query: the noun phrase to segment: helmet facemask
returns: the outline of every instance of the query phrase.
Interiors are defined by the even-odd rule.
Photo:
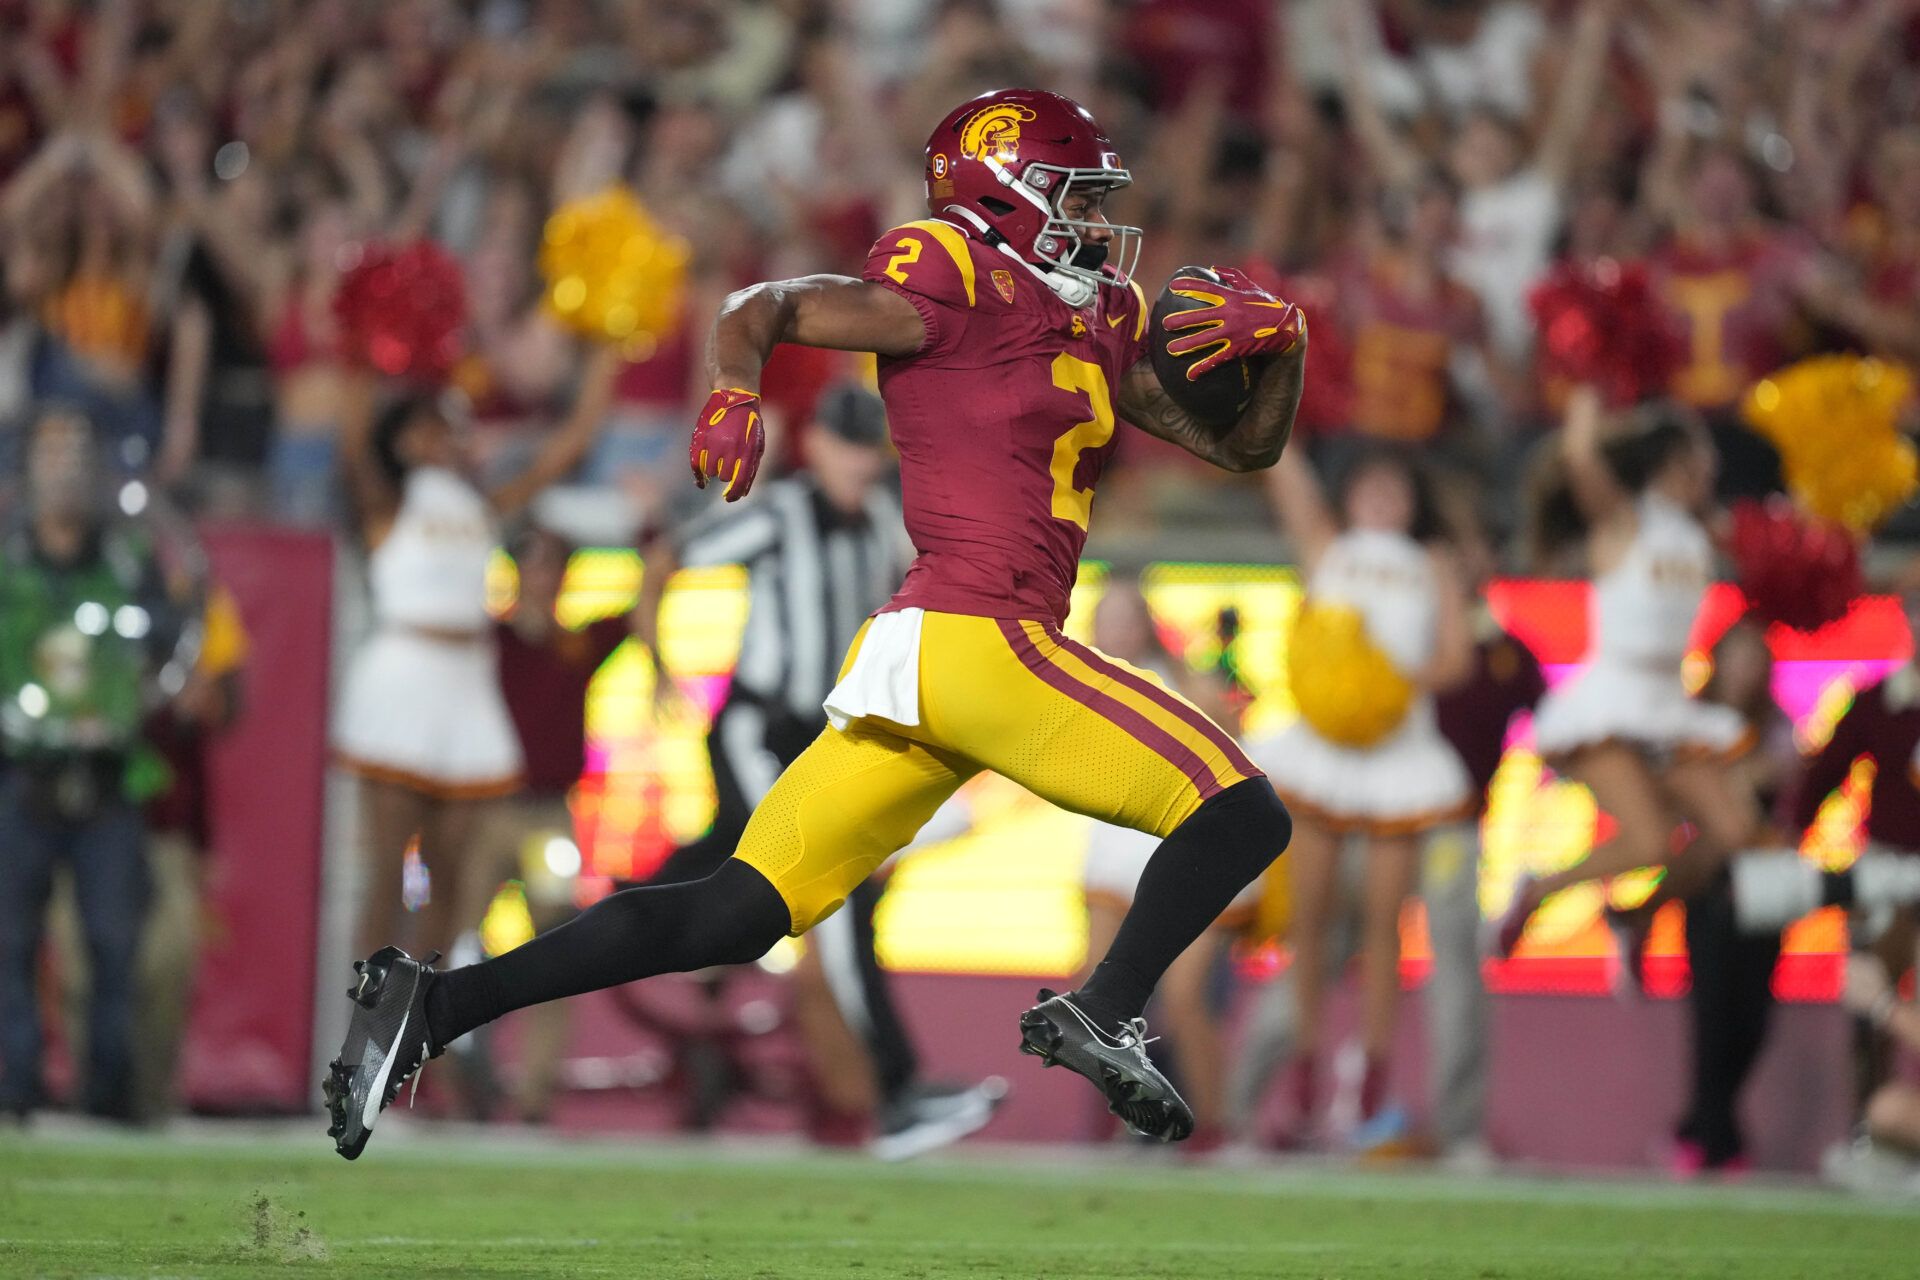
[[[1067,217],[1061,209],[1076,186],[1111,191],[1131,184],[1130,172],[1115,165],[1099,168],[1072,168],[1036,162],[1028,163],[1018,181],[990,157],[986,163],[998,170],[1002,183],[1045,212],[1045,221],[1035,237],[1030,253],[1035,263],[1043,268],[1047,282],[1070,306],[1081,307],[1092,301],[1100,284],[1111,278],[1102,274],[1102,266],[1110,265],[1118,275],[1130,277],[1138,262],[1142,244],[1142,229],[1101,220]],[[1086,237],[1103,230],[1112,233],[1106,244],[1094,243]]]

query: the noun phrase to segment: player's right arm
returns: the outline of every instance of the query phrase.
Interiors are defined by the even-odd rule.
[[[730,295],[721,308],[709,340],[706,365],[713,391],[696,424],[689,458],[701,488],[708,478],[726,478],[729,502],[746,494],[765,445],[757,398],[761,372],[774,347],[781,342],[898,357],[938,357],[951,351],[964,333],[978,293],[970,247],[958,229],[945,223],[929,220],[904,224],[885,233],[872,249],[861,279],[825,274],[757,285]]]
[[[841,350],[864,351],[889,356],[907,356],[919,351],[925,340],[925,326],[919,311],[905,297],[886,287],[849,277],[823,274],[750,286],[727,296],[716,319],[708,345],[707,366],[711,387],[757,391],[762,370],[774,347],[781,342]]]
[[[753,483],[765,443],[758,391],[762,371],[775,346],[782,342],[891,356],[912,355],[925,345],[927,334],[921,313],[905,296],[879,285],[842,276],[818,275],[755,285],[729,295],[716,318],[708,343],[706,365],[712,392],[696,420],[689,453],[696,484],[704,489],[709,478],[726,480],[725,499],[731,503],[746,494]]]

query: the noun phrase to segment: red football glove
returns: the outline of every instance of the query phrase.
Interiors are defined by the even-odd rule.
[[[1226,361],[1289,351],[1297,343],[1304,322],[1297,306],[1272,296],[1236,268],[1215,268],[1219,282],[1193,276],[1176,277],[1169,285],[1173,292],[1203,305],[1167,315],[1163,328],[1182,333],[1166,342],[1166,353],[1178,358],[1214,348],[1187,366],[1187,379],[1192,382]]]
[[[697,486],[704,489],[709,478],[728,481],[724,499],[730,503],[746,495],[754,481],[765,447],[765,432],[761,419],[759,394],[734,388],[713,390],[700,412],[692,434],[689,455]]]

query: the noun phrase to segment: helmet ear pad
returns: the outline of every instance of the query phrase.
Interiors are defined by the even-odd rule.
[[[1035,241],[1040,235],[1047,220],[1046,214],[1030,202],[1008,193],[1011,199],[995,194],[982,195],[977,201],[981,208],[994,215],[994,230],[1023,257],[1030,257]]]

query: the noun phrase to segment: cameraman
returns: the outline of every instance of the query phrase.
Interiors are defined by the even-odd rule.
[[[93,981],[81,1103],[91,1115],[127,1120],[134,1115],[134,973],[148,891],[142,802],[165,786],[167,768],[141,737],[154,688],[182,684],[178,660],[197,632],[170,592],[150,529],[115,515],[106,500],[107,470],[94,424],[73,409],[43,408],[25,430],[23,510],[0,532],[0,1060],[0,1111],[23,1119],[42,1103],[40,1015],[34,974],[56,867],[65,863],[74,885]],[[130,516],[144,507],[145,490],[129,484],[120,503]]]

